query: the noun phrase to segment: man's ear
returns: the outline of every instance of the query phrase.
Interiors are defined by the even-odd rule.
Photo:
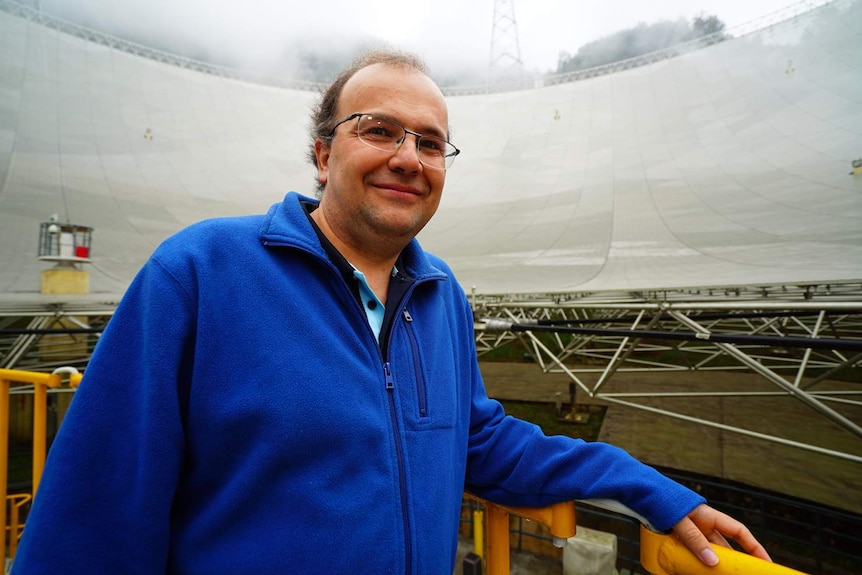
[[[314,145],[314,149],[318,171],[318,179],[322,184],[326,184],[328,179],[328,162],[331,150],[331,146],[319,139],[316,139]]]

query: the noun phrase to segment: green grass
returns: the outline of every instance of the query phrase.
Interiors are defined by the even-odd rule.
[[[583,439],[587,441],[597,441],[606,409],[601,406],[576,406],[576,411],[589,413],[589,419],[587,423],[576,423],[561,421],[557,414],[556,406],[550,403],[507,400],[500,400],[507,414],[533,423],[541,427],[546,435],[563,435]],[[563,415],[570,412],[569,406],[564,404],[562,410]]]

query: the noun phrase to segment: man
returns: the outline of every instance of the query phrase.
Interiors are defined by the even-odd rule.
[[[611,446],[543,435],[536,426],[505,416],[500,405],[485,396],[473,345],[473,320],[467,299],[445,263],[422,250],[414,238],[438,208],[447,169],[459,151],[449,142],[445,99],[415,57],[376,51],[355,62],[323,96],[313,118],[312,160],[317,168],[320,202],[291,193],[264,216],[216,219],[199,223],[166,240],[136,277],[101,340],[54,445],[13,567],[16,575],[35,573],[362,573],[451,574],[454,564],[463,489],[505,504],[538,506],[569,499],[613,498],[649,519],[658,529],[673,529],[706,564],[717,561],[706,540],[725,545],[728,535],[754,555],[769,558],[745,526],[705,505],[702,498]]]

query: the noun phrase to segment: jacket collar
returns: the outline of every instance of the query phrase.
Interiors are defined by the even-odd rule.
[[[268,211],[259,232],[260,240],[264,246],[286,246],[304,250],[324,259],[328,259],[327,253],[321,244],[309,220],[303,203],[319,204],[318,200],[290,191],[281,203],[274,204]],[[427,256],[415,238],[402,250],[401,257],[404,267],[403,271],[408,275],[418,280],[436,278],[441,279],[449,277],[430,263]]]

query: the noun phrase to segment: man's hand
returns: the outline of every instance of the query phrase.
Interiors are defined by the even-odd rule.
[[[765,549],[742,523],[723,513],[705,504],[701,504],[693,510],[673,527],[673,531],[685,545],[691,551],[707,566],[714,566],[719,562],[718,557],[709,544],[711,542],[725,547],[732,548],[725,537],[736,540],[746,552],[756,557],[769,561],[772,561]]]

